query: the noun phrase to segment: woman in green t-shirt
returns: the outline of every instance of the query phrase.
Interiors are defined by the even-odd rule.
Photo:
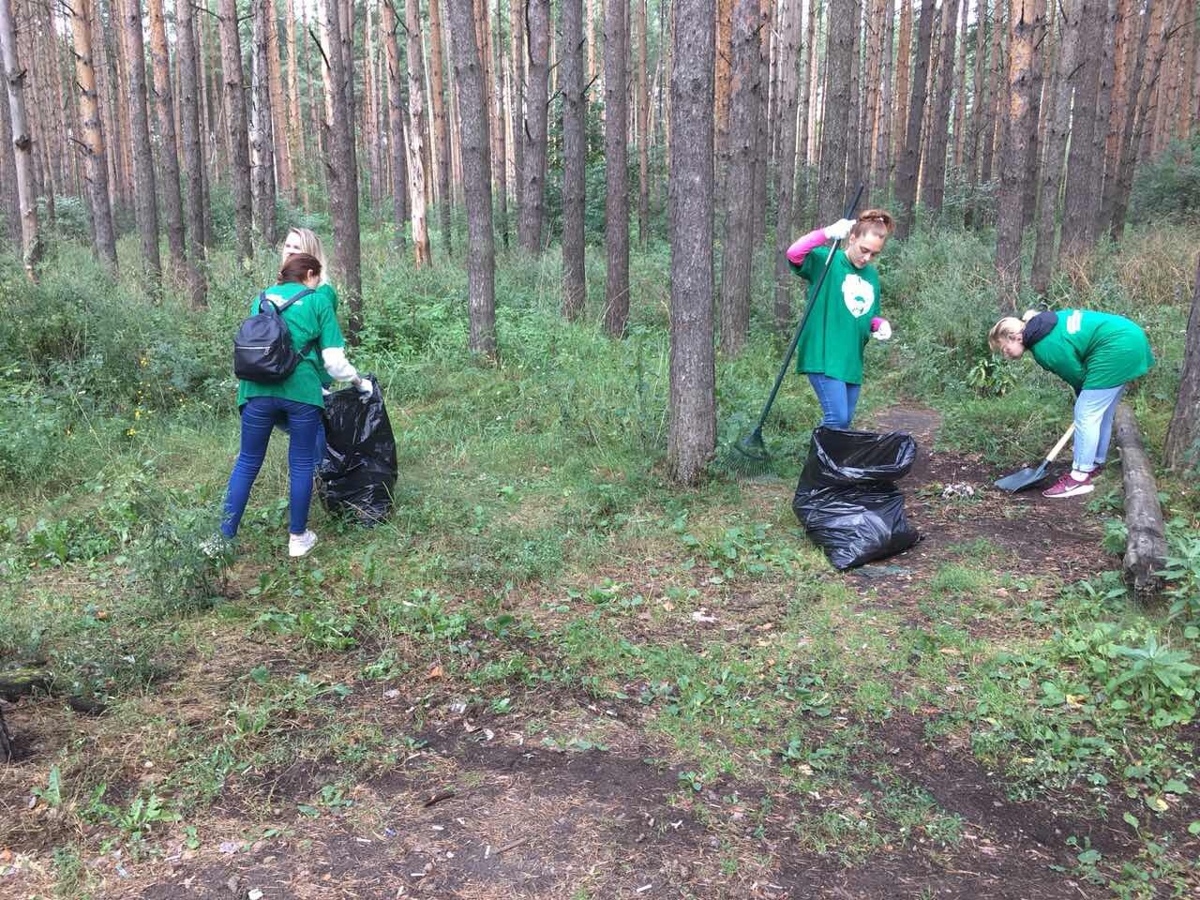
[[[861,388],[864,350],[868,339],[889,340],[892,326],[880,313],[880,290],[878,273],[871,261],[877,258],[893,228],[893,218],[884,210],[872,209],[855,219],[845,219],[799,238],[786,252],[793,271],[809,281],[806,316],[797,346],[797,372],[807,374],[822,409],[822,426],[847,430],[851,426]],[[821,246],[828,240],[845,241],[844,249],[835,244],[831,249]]]
[[[222,542],[228,543],[234,540],[255,479],[262,465],[273,428],[281,418],[289,434],[289,556],[305,556],[316,541],[317,535],[306,527],[313,486],[315,436],[324,406],[322,377],[351,382],[364,397],[372,394],[372,381],[362,378],[344,355],[345,342],[328,295],[319,289],[322,266],[319,260],[305,253],[291,254],[282,266],[277,284],[265,290],[265,295],[280,305],[308,290],[280,313],[290,330],[293,346],[303,357],[288,378],[276,384],[239,380],[238,403],[241,413],[241,447],[229,480],[221,529]],[[253,301],[251,312],[257,312],[258,299]],[[204,548],[214,553],[220,546]]]
[[[1074,309],[1057,312],[1028,311],[1022,319],[1007,317],[1000,319],[988,333],[989,346],[1009,359],[1017,359],[1028,349],[1038,365],[1065,380],[1077,393],[1074,411],[1075,430],[1072,469],[1042,494],[1047,497],[1063,498],[1090,493],[1105,464],[1116,408],[1128,383],[1148,372],[1155,362],[1146,334],[1138,324],[1120,315]]]

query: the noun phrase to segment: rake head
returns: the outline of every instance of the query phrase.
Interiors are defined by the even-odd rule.
[[[722,462],[725,468],[736,475],[751,476],[763,475],[771,470],[771,461],[762,437],[761,428],[757,428],[730,445],[722,455]]]

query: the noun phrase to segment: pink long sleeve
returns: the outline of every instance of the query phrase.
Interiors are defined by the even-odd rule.
[[[792,264],[799,266],[811,250],[825,242],[826,238],[824,229],[817,229],[801,237],[790,246],[786,252],[787,258]]]

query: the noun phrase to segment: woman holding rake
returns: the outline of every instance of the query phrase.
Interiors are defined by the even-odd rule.
[[[861,388],[864,350],[869,338],[886,341],[892,334],[890,323],[880,315],[880,291],[878,273],[872,263],[882,250],[895,224],[890,214],[874,208],[853,219],[844,219],[799,238],[786,252],[793,271],[809,281],[808,308],[797,346],[797,372],[807,374],[822,410],[822,426],[840,429],[850,429]],[[830,239],[836,242],[832,248],[821,246]]]

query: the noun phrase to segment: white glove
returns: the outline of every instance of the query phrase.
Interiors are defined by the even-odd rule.
[[[373,385],[371,381],[365,378],[360,378],[356,381],[352,382],[353,386],[360,393],[360,399],[364,400],[370,397],[373,392]]]
[[[889,322],[885,319],[880,319],[876,328],[872,335],[873,338],[880,341],[888,341],[892,336],[892,329]]]
[[[831,225],[824,228],[824,233],[827,240],[833,240],[840,241],[846,239],[850,233],[857,220],[844,218]]]

